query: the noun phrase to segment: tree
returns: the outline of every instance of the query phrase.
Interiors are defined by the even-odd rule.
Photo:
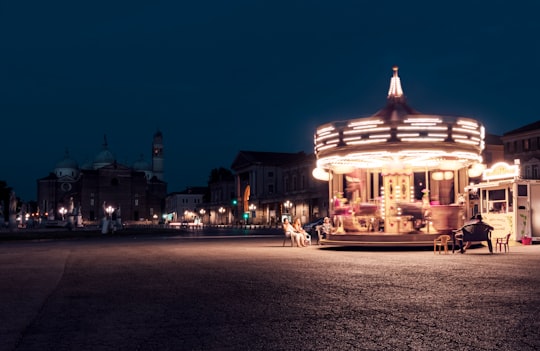
[[[9,200],[12,189],[11,187],[8,187],[6,181],[0,180],[0,204],[2,209],[4,220],[8,220],[8,216]]]

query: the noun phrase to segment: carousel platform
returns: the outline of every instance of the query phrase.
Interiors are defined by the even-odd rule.
[[[320,245],[351,246],[391,247],[400,247],[404,246],[415,247],[433,247],[433,240],[443,233],[426,233],[422,232],[416,233],[392,233],[372,232],[368,233],[364,232],[362,233],[330,234],[326,239],[320,239]]]

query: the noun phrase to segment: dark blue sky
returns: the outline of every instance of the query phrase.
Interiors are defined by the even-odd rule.
[[[179,191],[188,186],[205,185],[211,169],[222,166],[228,168],[239,150],[291,152],[312,152],[312,137],[316,126],[330,121],[371,115],[384,106],[393,65],[398,65],[403,88],[410,105],[420,112],[466,116],[482,121],[489,133],[500,134],[538,120],[537,108],[540,54],[539,1],[460,1],[445,2],[421,1],[265,1],[250,0],[162,1],[0,1],[0,113],[2,124],[0,180],[6,180],[24,200],[36,199],[36,180],[49,174],[67,150],[82,165],[101,151],[104,133],[118,162],[130,165],[142,155],[149,162],[152,133],[159,129],[164,133],[165,175],[169,191]]]

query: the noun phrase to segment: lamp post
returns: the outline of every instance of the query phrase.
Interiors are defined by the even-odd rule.
[[[115,208],[109,205],[105,210],[108,215],[108,223],[107,221],[108,226],[108,230],[114,232],[115,228],[112,221],[112,213],[114,212]]]
[[[204,224],[204,221],[203,221],[205,213],[206,213],[205,209],[200,209],[199,212],[201,216],[201,225]]]
[[[220,215],[220,222],[223,223],[222,218],[223,213],[226,211],[225,208],[221,207],[218,210],[218,211]]]
[[[114,211],[114,207],[113,207],[109,205],[106,209],[106,213],[107,213],[110,219],[112,219],[112,214]]]
[[[291,217],[289,212],[293,205],[288,199],[283,205],[285,209],[285,213],[287,216],[290,221],[291,219]]]
[[[62,206],[59,210],[59,212],[61,215],[62,221],[64,221],[64,217],[67,212],[67,209],[63,207]]]
[[[291,203],[288,199],[284,204],[285,210],[286,208],[286,213],[289,213],[289,211],[292,207],[293,206],[292,201]]]
[[[248,207],[251,213],[251,219],[252,217],[251,223],[252,221],[251,225],[252,223],[253,225],[253,218],[255,218],[255,216],[256,206],[254,204],[250,204],[249,207]]]

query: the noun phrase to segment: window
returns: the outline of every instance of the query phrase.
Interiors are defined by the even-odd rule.
[[[273,194],[274,192],[274,184],[273,186],[272,184],[268,186],[268,192],[269,194]]]
[[[523,151],[529,151],[530,149],[530,141],[529,139],[526,139],[522,140],[522,143]]]
[[[519,185],[518,183],[518,196],[527,196],[527,185]]]
[[[532,179],[539,179],[538,174],[538,165],[532,165]]]
[[[490,201],[499,200],[505,200],[505,189],[498,189],[496,190],[492,190],[488,191],[489,193],[489,199]]]

